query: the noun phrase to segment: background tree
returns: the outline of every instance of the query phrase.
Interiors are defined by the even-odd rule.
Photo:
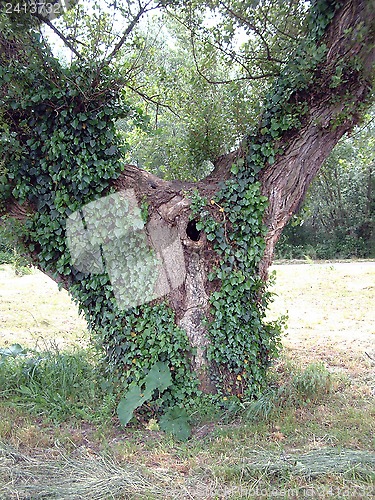
[[[322,168],[310,187],[305,201],[301,209],[288,226],[277,246],[277,256],[282,257],[303,258],[306,254],[313,258],[329,259],[333,258],[370,257],[375,256],[374,207],[375,192],[374,187],[374,162],[375,140],[373,112],[365,119],[368,123],[354,132],[352,136],[343,138],[335,148],[324,164]]]
[[[130,145],[129,162],[154,173],[165,179],[198,180],[204,178],[212,169],[216,159],[237,147],[251,124],[255,125],[257,120],[256,105],[263,90],[257,83],[246,80],[234,80],[240,69],[235,63],[227,64],[221,53],[211,47],[205,48],[201,42],[195,42],[195,47],[201,48],[200,63],[212,78],[226,79],[230,71],[234,79],[224,84],[212,84],[196,71],[197,56],[192,55],[190,30],[173,20],[154,19],[150,21],[149,29],[144,31],[143,37],[145,45],[152,45],[152,51],[147,51],[147,57],[141,68],[141,77],[138,81],[138,88],[144,94],[154,96],[154,100],[145,102],[140,94],[135,102],[138,106],[142,106],[149,117],[148,127],[134,128],[133,122],[124,120],[118,123],[119,128],[125,132],[127,141]]]
[[[256,394],[264,387],[266,370],[278,347],[278,329],[264,320],[268,297],[263,286],[276,242],[288,221],[301,205],[309,185],[338,140],[358,123],[372,95],[374,52],[374,11],[369,1],[314,1],[308,10],[306,3],[244,2],[198,4],[182,3],[178,18],[191,30],[192,56],[199,76],[218,85],[203,66],[196,37],[201,38],[206,55],[214,47],[240,70],[228,79],[264,80],[263,92],[259,97],[259,117],[238,148],[214,160],[212,173],[197,182],[164,180],[151,173],[122,162],[127,149],[114,123],[123,118],[142,119],[142,115],[128,96],[130,90],[140,95],[137,79],[139,63],[145,47],[134,29],[143,14],[157,6],[169,9],[170,4],[135,3],[120,11],[129,21],[122,34],[109,34],[93,59],[90,55],[95,47],[86,43],[85,16],[76,14],[64,33],[54,28],[75,55],[70,63],[59,63],[40,36],[38,24],[26,14],[20,30],[6,18],[2,18],[0,69],[3,124],[2,151],[6,171],[1,179],[5,213],[24,222],[24,242],[37,265],[70,290],[105,349],[109,366],[114,366],[127,384],[141,380],[156,362],[166,363],[173,377],[173,385],[154,397],[154,409],[188,399],[198,384],[204,391],[239,396]],[[182,253],[168,252],[162,271],[184,279],[164,297],[126,310],[120,309],[106,267],[96,274],[72,267],[65,236],[67,215],[78,214],[87,204],[115,191],[133,192],[150,246],[156,246],[151,234],[163,235],[162,241],[175,240]],[[206,27],[203,13],[208,7],[224,19],[220,29]],[[117,250],[129,248],[129,236],[122,233],[124,219],[113,222],[118,233]],[[239,27],[250,34],[247,43],[236,53],[233,36]],[[118,279],[129,255],[118,256]],[[152,94],[144,97],[152,102]],[[100,27],[100,18],[93,21]]]

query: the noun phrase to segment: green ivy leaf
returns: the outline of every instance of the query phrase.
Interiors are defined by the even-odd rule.
[[[111,146],[104,151],[105,154],[109,156],[113,156],[117,151],[117,147],[113,145]]]
[[[235,175],[237,175],[239,171],[239,165],[235,163],[234,163],[231,168],[231,173]]]

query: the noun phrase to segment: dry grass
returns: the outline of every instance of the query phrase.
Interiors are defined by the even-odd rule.
[[[373,366],[368,355],[375,358],[375,262],[365,262],[275,265],[272,269],[276,271],[276,283],[273,289],[277,296],[270,309],[270,317],[275,318],[288,312],[288,325],[287,334],[283,340],[283,344],[292,357],[304,364],[314,361],[323,361],[333,369],[360,376],[366,375]]]
[[[59,291],[56,283],[40,272],[34,270],[31,275],[17,276],[10,265],[0,265],[0,346],[18,343],[26,347],[34,347],[39,344],[42,349],[44,343],[53,340],[57,345],[62,346],[86,342],[87,334],[85,321],[78,314],[78,310],[64,290]]]
[[[346,353],[346,362],[352,353],[354,369],[359,355],[363,357],[365,351],[371,354],[375,349],[375,314],[373,305],[375,300],[375,262],[361,262],[343,263],[275,265],[272,269],[276,271],[277,279],[273,290],[278,295],[270,309],[270,318],[276,318],[288,312],[288,333],[283,342],[286,348],[293,350],[293,356],[304,360],[307,355],[309,360],[320,359],[326,349],[327,361],[335,363],[335,359]],[[30,275],[18,277],[10,267],[3,264],[0,268],[0,345],[17,342],[23,345],[34,347],[36,341],[53,340],[64,345],[87,338],[86,325],[84,319],[78,316],[77,308],[64,290],[58,291],[57,285],[42,273],[35,271]]]
[[[0,492],[8,498],[37,498],[82,499],[104,500],[110,498],[124,498],[136,495],[139,499],[161,494],[162,488],[172,479],[162,472],[152,471],[151,475],[140,467],[136,467],[132,465],[120,466],[109,457],[86,453],[82,450],[75,456],[71,454],[67,456],[64,451],[55,446],[54,455],[41,453],[32,457],[17,450],[2,446],[0,450],[0,457],[2,461],[0,465]]]
[[[186,443],[179,443],[161,433],[144,429],[120,429],[114,419],[112,425],[100,426],[74,421],[62,423],[58,428],[40,418],[31,417],[26,411],[0,405],[0,442],[6,443],[0,456],[0,498],[56,498],[60,499],[143,498],[187,499],[298,498],[374,498],[374,424],[375,420],[374,391],[374,364],[370,357],[374,355],[375,317],[373,309],[375,294],[375,262],[355,263],[287,265],[273,266],[277,273],[275,291],[278,295],[270,312],[270,317],[277,317],[289,311],[288,334],[284,339],[285,353],[275,368],[275,375],[280,380],[290,379],[294,363],[298,362],[304,367],[310,362],[323,361],[329,371],[338,374],[333,383],[333,391],[315,404],[305,402],[298,407],[281,409],[270,421],[250,421],[233,419],[230,424],[208,424],[194,431],[192,439]],[[17,278],[7,266],[0,267],[0,326],[2,335],[0,345],[16,342],[33,347],[37,339],[58,340],[62,345],[75,344],[81,337],[88,342],[84,323],[64,292],[58,292],[56,285],[39,273]]]
[[[260,477],[277,478],[281,476],[294,475],[305,479],[305,484],[299,490],[308,489],[308,481],[314,478],[340,473],[350,478],[371,476],[375,460],[375,455],[367,452],[347,450],[324,449],[302,454],[290,454],[270,452],[263,449],[249,450],[246,456],[235,460],[231,457],[223,457],[220,463],[214,466],[210,464],[203,466],[188,476],[179,475],[170,470],[159,467],[148,468],[133,464],[121,465],[108,456],[91,454],[82,450],[68,456],[56,446],[49,454],[39,453],[31,457],[7,446],[0,446],[0,492],[8,498],[32,498],[87,499],[103,500],[109,498],[219,498],[227,498],[242,491],[255,492]],[[369,492],[369,486],[361,485],[362,494]]]

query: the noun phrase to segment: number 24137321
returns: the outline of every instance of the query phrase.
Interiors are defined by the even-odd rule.
[[[18,2],[8,2],[3,5],[3,10],[6,14],[23,13],[38,14],[42,16],[48,16],[52,14],[57,15],[61,14],[63,12],[62,3],[59,1],[55,2],[39,1],[34,1],[30,1]]]

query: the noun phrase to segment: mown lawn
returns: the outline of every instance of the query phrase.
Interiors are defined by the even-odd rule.
[[[96,360],[83,321],[65,293],[40,273],[19,277],[7,266],[0,266],[0,348],[16,343],[42,351],[43,385],[22,386],[16,399],[4,390],[14,373],[0,365],[3,381],[0,389],[0,498],[210,498],[373,498],[375,473],[375,379],[375,316],[373,310],[375,294],[375,262],[354,262],[349,263],[310,263],[273,266],[277,276],[274,291],[278,294],[270,310],[270,319],[288,313],[288,332],[283,340],[284,352],[272,370],[271,381],[274,389],[255,405],[249,402],[231,409],[216,410],[206,401],[191,410],[193,431],[190,441],[179,442],[158,430],[157,422],[147,422],[123,430],[114,415],[115,397],[96,385],[95,372]],[[77,391],[59,400],[55,395],[66,388]],[[61,377],[67,366],[70,377]]]

